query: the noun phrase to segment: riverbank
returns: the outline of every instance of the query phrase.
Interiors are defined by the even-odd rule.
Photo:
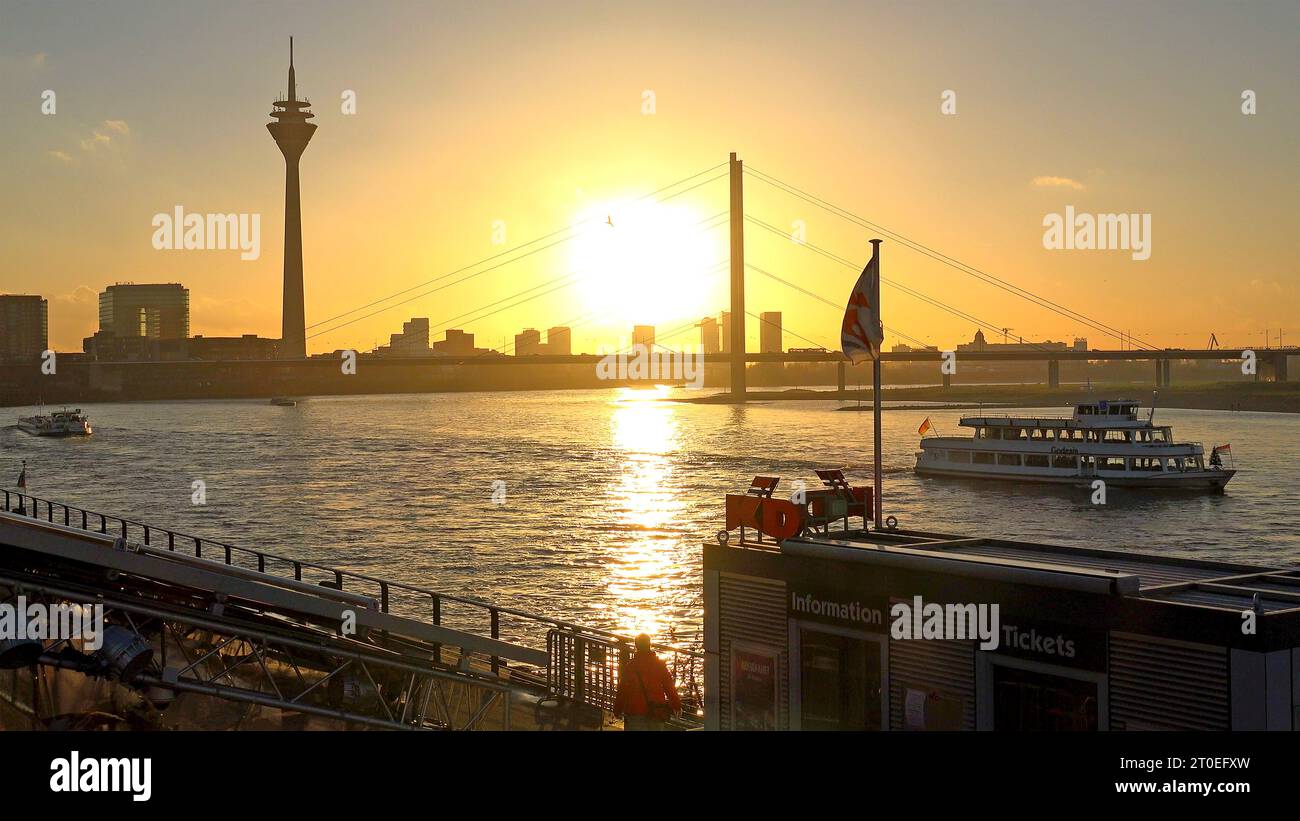
[[[1132,398],[1149,407],[1152,387],[1129,384],[1094,384],[1090,392],[1081,386],[1050,387],[1039,385],[966,385],[895,388],[883,388],[882,395],[886,410],[923,408],[937,405],[950,409],[966,409],[992,405],[1006,407],[1040,407],[1065,406],[1086,398]],[[1203,383],[1161,388],[1156,403],[1158,407],[1258,412],[1300,413],[1300,382],[1251,382]],[[790,389],[779,391],[751,391],[746,394],[747,402],[805,400],[859,402],[869,403],[873,393],[869,390],[846,390],[841,394],[833,390]],[[679,397],[675,401],[704,404],[731,404],[736,401],[727,392],[701,397]],[[870,410],[870,404],[841,407],[844,411]]]

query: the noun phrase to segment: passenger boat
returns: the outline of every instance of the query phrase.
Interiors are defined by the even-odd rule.
[[[32,435],[57,437],[72,436],[90,436],[94,431],[80,408],[70,411],[66,409],[48,414],[39,414],[28,417],[20,417],[18,421],[19,429]]]
[[[270,400],[270,404],[277,406],[292,407],[296,406],[296,401],[292,399],[284,397],[275,397]]]
[[[1154,408],[1141,420],[1136,400],[1102,400],[1075,404],[1072,417],[1033,417],[974,415],[961,417],[959,425],[974,429],[974,437],[922,436],[915,471],[925,476],[958,477],[1086,485],[1098,479],[1115,486],[1221,491],[1237,471],[1223,466],[1220,454],[1228,450],[1226,445],[1212,450],[1208,465],[1202,444],[1197,442],[1175,442],[1171,426],[1153,424]]]

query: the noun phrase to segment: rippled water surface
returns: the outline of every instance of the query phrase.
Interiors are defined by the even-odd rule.
[[[735,407],[667,402],[663,391],[492,393],[309,398],[290,409],[254,400],[85,405],[97,433],[88,440],[39,440],[11,428],[0,429],[2,482],[11,483],[26,458],[30,493],[218,539],[453,592],[467,593],[601,627],[691,640],[698,629],[701,605],[700,545],[722,527],[724,493],[742,491],[754,474],[766,473],[816,484],[814,468],[844,465],[852,478],[869,482],[871,413],[836,412],[837,403],[791,401]],[[1222,496],[1111,489],[1105,507],[1091,505],[1088,490],[918,478],[912,472],[919,423],[928,414],[940,433],[954,434],[961,411],[895,411],[884,414],[885,509],[906,527],[1281,565],[1299,564],[1300,416],[1161,409],[1156,418],[1174,426],[1177,439],[1231,444],[1239,472]],[[206,506],[190,503],[194,480],[206,483]],[[493,504],[493,486],[505,482],[505,503]]]

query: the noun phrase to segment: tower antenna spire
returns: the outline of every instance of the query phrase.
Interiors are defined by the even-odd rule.
[[[290,63],[288,79],[288,95],[290,101],[296,101],[296,83],[293,58],[293,38],[291,35],[290,40]]]

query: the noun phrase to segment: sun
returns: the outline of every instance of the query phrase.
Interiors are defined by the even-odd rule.
[[[718,275],[724,268],[718,230],[711,230],[692,208],[653,202],[611,202],[592,206],[578,216],[579,232],[572,247],[571,266],[579,278],[581,298],[587,310],[599,314],[604,321],[628,329],[634,324],[660,325],[660,332],[668,330],[667,323],[690,320],[722,309],[721,304],[713,305]]]

